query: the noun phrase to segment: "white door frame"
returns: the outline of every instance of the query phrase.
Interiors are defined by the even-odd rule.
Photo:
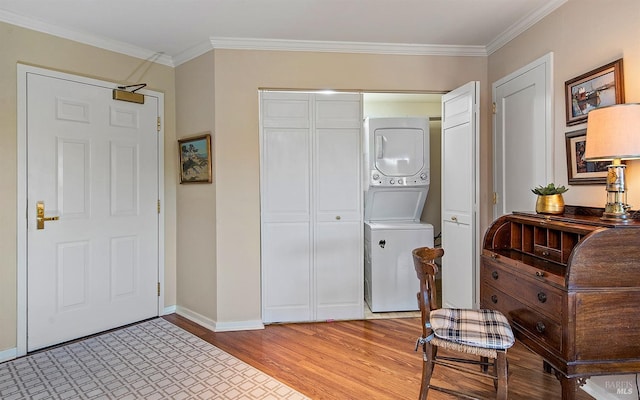
[[[26,124],[27,112],[27,103],[26,99],[27,87],[27,73],[37,73],[42,75],[65,79],[87,84],[115,88],[120,84],[55,71],[21,64],[17,64],[17,211],[17,337],[16,356],[24,356],[27,352],[27,191],[27,128]],[[158,278],[160,286],[160,296],[158,296],[158,313],[162,314],[164,307],[164,271],[165,267],[164,250],[164,206],[162,206],[158,215]],[[158,193],[160,204],[164,205],[164,126],[161,122],[158,134]],[[139,90],[138,93],[158,98],[158,113],[160,120],[164,122],[164,93],[147,90]]]

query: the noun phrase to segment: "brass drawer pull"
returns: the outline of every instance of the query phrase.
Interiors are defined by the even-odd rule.
[[[492,295],[491,298],[492,303],[497,304],[498,300],[498,299],[497,295]]]
[[[539,333],[543,333],[545,331],[546,327],[544,323],[539,321],[539,322],[536,323],[536,329]]]
[[[546,274],[542,271],[536,271],[535,275],[538,277],[544,277],[545,275]]]
[[[537,295],[539,302],[544,303],[547,301],[547,297],[545,293],[543,292],[539,292]]]
[[[497,280],[499,277],[499,275],[497,271],[493,271],[491,275],[494,280]]]
[[[543,256],[548,257],[550,254],[550,252],[548,251],[543,251],[542,254]]]

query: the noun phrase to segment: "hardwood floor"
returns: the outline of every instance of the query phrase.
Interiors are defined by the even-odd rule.
[[[273,377],[315,400],[417,399],[420,385],[422,352],[414,352],[415,343],[420,331],[420,318],[413,318],[268,325],[264,330],[214,333],[176,314],[171,314],[164,318]],[[561,399],[560,383],[554,376],[543,372],[541,359],[518,343],[508,351],[509,369],[509,398],[513,400],[522,399]],[[431,383],[440,386],[451,386],[470,391],[476,395],[492,398],[494,394],[493,382],[466,376],[437,366]],[[451,399],[453,397],[430,390],[429,400]],[[580,389],[576,400],[594,399]]]

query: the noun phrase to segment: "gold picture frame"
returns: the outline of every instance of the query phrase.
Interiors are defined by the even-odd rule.
[[[205,133],[199,135],[178,140],[180,184],[187,183],[212,183],[211,143],[211,133]]]
[[[623,60],[618,58],[618,60],[598,68],[565,82],[565,91],[566,125],[569,126],[586,122],[588,113],[590,110],[611,105],[624,103]]]

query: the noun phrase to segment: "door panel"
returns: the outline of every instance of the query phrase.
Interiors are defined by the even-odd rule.
[[[360,221],[324,222],[317,224],[316,232],[315,271],[316,293],[316,320],[355,318],[360,317],[363,313],[363,286],[362,267],[362,248],[361,239],[362,225]]]
[[[27,76],[27,175],[28,219],[27,282],[28,332],[27,347],[29,351],[105,330],[158,315],[158,198],[158,98],[145,95],[145,105],[112,101],[111,88],[29,72]],[[58,216],[58,220],[44,222],[44,229],[38,229],[36,221],[36,202],[44,203],[46,217]]]
[[[315,158],[317,167],[316,171],[316,217],[318,221],[338,221],[342,220],[355,221],[361,220],[360,158],[352,156],[360,154],[360,129],[317,129],[316,134]]]
[[[263,322],[308,321],[312,319],[311,300],[311,249],[310,226],[309,222],[272,222],[263,224],[262,233],[262,247]]]
[[[494,119],[494,189],[497,201],[494,208],[494,218],[516,211],[535,211],[535,196],[531,195],[530,189],[539,185],[545,185],[552,180],[552,147],[551,106],[552,90],[551,86],[552,54],[550,53],[493,84],[493,97],[496,108]]]
[[[479,162],[478,137],[479,115],[478,111],[479,95],[479,82],[471,82],[444,95],[442,102],[442,246],[445,251],[442,261],[442,299],[444,307],[465,308],[473,308],[477,306],[479,293],[478,272],[478,257],[479,239],[477,210],[479,199]]]
[[[263,132],[263,152],[262,161],[263,165],[262,174],[262,222],[283,221],[310,221],[310,186],[311,162],[309,129],[265,128]]]

